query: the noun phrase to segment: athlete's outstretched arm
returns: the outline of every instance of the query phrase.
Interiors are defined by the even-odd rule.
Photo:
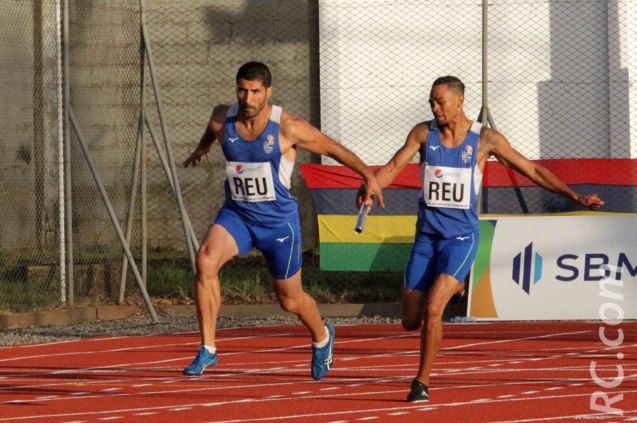
[[[543,166],[526,158],[512,147],[506,138],[500,133],[492,129],[485,130],[485,142],[490,151],[490,153],[506,166],[525,176],[538,185],[549,191],[557,193],[572,200],[577,203],[592,210],[596,210],[605,203],[598,198],[596,194],[579,195],[572,190],[562,181],[550,171]]]
[[[281,125],[281,129],[282,133],[287,139],[292,140],[294,145],[307,150],[311,152],[327,156],[333,159],[356,172],[364,178],[367,189],[365,196],[365,201],[371,209],[373,201],[370,195],[376,195],[378,205],[384,207],[382,192],[371,169],[360,160],[354,153],[326,135],[311,125],[306,121],[295,116],[288,115],[285,121],[285,125]]]
[[[197,163],[201,160],[203,156],[209,157],[210,148],[216,139],[218,134],[223,128],[229,107],[226,105],[219,105],[214,108],[212,115],[195,151],[184,161],[183,166],[186,167],[191,164],[195,168]]]
[[[419,150],[422,145],[426,140],[429,131],[427,123],[421,123],[412,128],[407,138],[405,143],[395,154],[386,165],[378,169],[375,173],[376,178],[383,189],[391,184],[395,178],[411,161]]]
[[[421,123],[412,128],[407,138],[405,143],[395,154],[386,165],[376,170],[375,175],[377,181],[382,189],[390,185],[396,177],[414,157],[419,150],[422,144],[426,141],[428,133],[428,123]],[[362,184],[357,195],[357,205],[360,205],[361,199],[365,191],[366,185]]]

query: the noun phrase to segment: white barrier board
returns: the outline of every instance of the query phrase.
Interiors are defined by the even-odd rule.
[[[481,218],[481,228],[479,250],[471,272],[468,314],[484,320],[524,320],[601,319],[600,310],[607,310],[606,303],[615,303],[614,310],[621,310],[622,316],[608,314],[607,318],[637,319],[637,215],[589,215],[584,216],[558,216]]]

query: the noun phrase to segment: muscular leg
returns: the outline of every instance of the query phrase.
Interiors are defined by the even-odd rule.
[[[422,325],[425,311],[424,309],[427,296],[427,292],[409,289],[403,289],[402,298],[402,324],[405,330],[410,331],[414,331],[420,329]]]
[[[198,252],[196,261],[195,292],[197,314],[202,340],[202,344],[211,347],[215,347],[215,335],[216,323],[221,301],[218,271],[227,261],[238,254],[238,248],[234,239],[222,225],[214,224],[208,230]]]
[[[452,276],[445,274],[440,274],[436,278],[432,287],[428,294],[426,309],[424,312],[424,322],[421,335],[421,345],[419,369],[416,379],[425,385],[429,385],[429,378],[435,356],[436,356],[442,339],[442,316],[445,308],[451,297],[458,292],[460,285],[458,281]]]
[[[301,281],[301,269],[296,274],[289,278],[285,279],[276,279],[270,276],[270,282],[283,310],[296,314],[304,325],[309,329],[312,335],[312,341],[318,343],[326,339],[326,330],[322,320],[315,301],[310,295],[303,291]]]

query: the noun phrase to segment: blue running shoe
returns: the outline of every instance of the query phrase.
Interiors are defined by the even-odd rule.
[[[331,368],[333,360],[333,349],[334,345],[335,331],[332,325],[326,324],[329,335],[329,340],[327,345],[322,348],[317,348],[313,347],[313,354],[311,368],[312,377],[316,380],[323,378]]]
[[[218,361],[218,357],[216,353],[212,355],[203,345],[199,345],[200,351],[191,364],[183,370],[183,375],[201,375],[206,367],[216,365]]]

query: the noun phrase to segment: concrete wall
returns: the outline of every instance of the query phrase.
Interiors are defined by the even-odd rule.
[[[291,113],[298,115],[319,126],[318,111],[316,26],[317,22],[316,8],[311,1],[287,1],[275,2],[253,1],[147,1],[147,20],[156,68],[161,88],[165,115],[176,162],[181,163],[195,149],[215,104],[228,104],[236,101],[235,88],[235,75],[240,65],[251,60],[263,61],[272,69],[274,90],[271,102],[282,106]],[[196,233],[200,237],[213,220],[224,199],[225,162],[218,145],[213,145],[211,159],[194,168],[184,169],[180,167],[178,171],[185,204]],[[149,229],[155,243],[162,245],[179,243],[182,231],[176,220],[176,207],[155,150],[149,148]],[[298,198],[304,248],[316,248],[318,244],[316,217],[309,192],[297,165],[313,160],[308,152],[300,150],[292,182],[292,194]],[[161,130],[153,103],[149,97],[149,115],[158,134]]]
[[[39,2],[12,2],[4,6],[0,15],[0,127],[0,189],[3,194],[3,217],[0,221],[0,244],[6,247],[35,250],[56,248],[57,205],[58,115],[59,105],[57,95],[59,71],[56,60],[56,27],[55,4],[50,1]]]
[[[261,1],[158,1],[146,0],[147,20],[169,135],[187,210],[196,232],[200,238],[223,202],[224,161],[217,147],[210,162],[196,169],[183,170],[180,165],[195,147],[215,104],[234,102],[234,75],[241,64],[249,60],[261,60],[269,64],[274,74],[274,102],[318,125],[318,110],[316,28],[317,20],[315,3],[306,1],[265,2]],[[57,133],[53,131],[57,109],[50,99],[56,92],[51,82],[55,43],[51,37],[52,1],[33,7],[38,2],[22,1],[0,8],[1,83],[3,88],[3,112],[0,116],[1,148],[0,183],[11,200],[4,207],[4,218],[0,225],[0,247],[19,246],[35,250],[38,238],[57,243]],[[120,224],[124,229],[130,194],[139,104],[139,2],[135,0],[70,0],[70,57],[71,105]],[[77,258],[121,254],[116,235],[77,139],[72,130],[73,232]],[[146,129],[148,152],[149,242],[151,246],[185,249],[177,206]],[[316,219],[309,192],[297,167],[291,188],[299,200],[305,249],[317,246]],[[156,134],[163,145],[149,74],[146,72],[147,106]],[[136,206],[133,246],[140,246],[140,208]],[[312,161],[310,153],[299,152],[297,164]]]

